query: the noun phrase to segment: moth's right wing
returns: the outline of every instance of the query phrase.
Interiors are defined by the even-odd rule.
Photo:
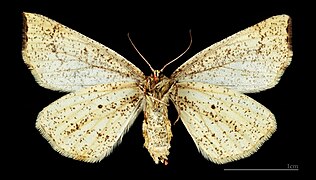
[[[201,82],[214,85],[226,87],[244,93],[250,93],[262,91],[274,87],[279,81],[285,70],[291,62],[293,53],[291,47],[291,18],[286,15],[278,15],[267,19],[232,35],[220,41],[201,51],[195,55],[178,68],[170,77],[178,82]]]
[[[144,79],[144,74],[134,65],[117,53],[105,46],[47,17],[38,14],[28,13],[23,13],[23,36],[22,53],[24,61],[28,66],[38,83],[42,86],[49,89],[69,92],[77,90],[84,87],[111,82],[135,82]]]
[[[40,112],[37,119],[36,127],[56,151],[67,157],[87,162],[95,162],[100,161],[112,152],[113,148],[120,142],[124,134],[132,124],[142,109],[143,103],[143,95],[136,83],[116,82],[114,83],[104,84],[88,87],[66,95],[52,103]]]

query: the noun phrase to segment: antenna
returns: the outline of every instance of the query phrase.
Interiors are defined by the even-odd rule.
[[[164,65],[160,71],[161,72],[169,65],[177,60],[181,57],[188,51],[191,46],[192,42],[192,37],[191,30],[189,30],[190,42],[186,50],[183,52],[177,57],[165,65]],[[128,38],[134,48],[137,52],[148,65],[153,73],[155,73],[155,71],[150,64],[145,58],[139,51],[134,44],[131,39],[129,33],[127,34],[128,36]]]
[[[134,48],[137,52],[148,65],[153,73],[155,72],[155,71],[145,58],[138,50],[132,41],[128,32],[127,36],[128,34],[128,38]]]
[[[174,62],[182,56],[188,51],[191,46],[192,42],[192,37],[191,30],[189,30],[190,40],[190,42],[186,50],[177,57],[165,65],[163,67],[160,71],[161,73],[164,69],[165,68],[169,65]]]

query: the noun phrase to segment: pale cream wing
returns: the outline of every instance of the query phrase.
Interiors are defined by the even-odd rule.
[[[236,91],[224,87],[197,82],[181,82],[175,85],[177,87],[171,94],[171,98],[178,111],[180,118],[193,139],[198,149],[203,155],[207,159],[215,163],[221,164],[240,159],[248,156],[257,151],[260,147],[275,131],[277,126],[274,115],[265,107],[249,97]]]
[[[113,148],[120,142],[124,134],[132,124],[142,109],[143,103],[142,93],[136,83],[118,82],[112,82],[114,83],[104,84],[88,87],[66,95],[52,103],[41,111],[38,116],[36,123],[36,127],[56,151],[67,157],[87,162],[96,162],[101,160],[112,152]]]
[[[221,41],[214,44],[198,53],[182,65],[172,74],[171,78],[180,82],[202,82],[222,86],[245,93],[258,92],[272,87],[276,85],[283,73],[290,63],[292,58],[291,41],[291,20],[289,16],[285,15],[278,15],[267,19],[257,24],[239,32]]]
[[[111,82],[132,82],[141,81],[144,77],[143,73],[135,66],[120,55],[107,47],[47,17],[38,14],[28,13],[23,13],[24,22],[23,29],[23,38],[22,51],[23,59],[30,69],[36,80],[43,87],[54,90],[65,91],[74,91],[84,87]]]

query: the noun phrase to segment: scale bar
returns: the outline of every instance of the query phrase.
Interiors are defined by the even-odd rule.
[[[293,168],[292,169],[290,168],[286,169],[224,169],[224,171],[299,171],[299,169]]]

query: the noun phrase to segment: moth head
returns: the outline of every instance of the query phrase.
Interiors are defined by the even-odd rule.
[[[153,75],[152,75],[154,79],[155,83],[156,81],[157,83],[162,75],[161,71],[159,70],[153,70]]]

